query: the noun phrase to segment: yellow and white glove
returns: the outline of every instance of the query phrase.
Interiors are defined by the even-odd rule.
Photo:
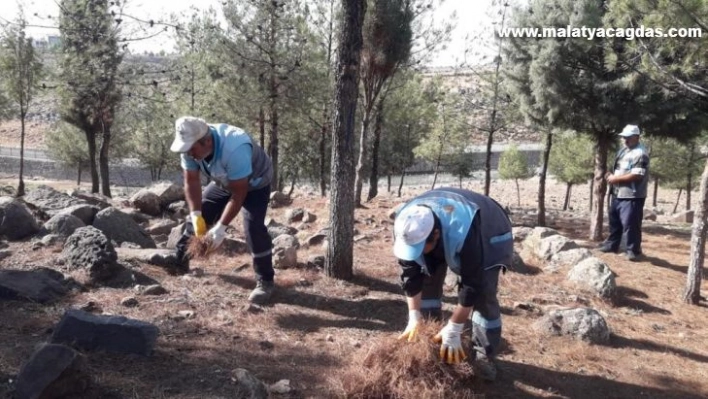
[[[434,337],[434,342],[441,343],[440,354],[440,359],[449,364],[456,364],[466,359],[467,357],[462,347],[461,337],[464,327],[463,323],[460,324],[449,321],[445,327]]]
[[[419,329],[419,323],[422,318],[421,312],[417,310],[409,310],[409,320],[407,325],[403,333],[399,335],[398,340],[406,340],[409,342],[413,342],[417,340],[418,333]]]
[[[206,223],[202,215],[201,211],[192,211],[190,214],[191,223],[192,223],[194,231],[196,237],[200,237],[204,236],[207,230],[206,227]]]
[[[207,234],[211,242],[210,251],[217,249],[223,242],[225,238],[226,234],[226,225],[221,224],[221,222],[217,222],[215,226],[212,229],[211,228]]]

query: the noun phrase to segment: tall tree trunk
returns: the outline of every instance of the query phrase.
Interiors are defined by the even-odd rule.
[[[545,192],[548,166],[552,144],[552,133],[549,128],[545,135],[545,139],[542,164],[541,174],[539,178],[539,185],[537,209],[537,226],[546,226]]]
[[[77,165],[77,187],[80,187],[82,174],[82,167],[81,162],[78,162]]]
[[[268,152],[272,162],[273,176],[272,178],[274,182],[279,182],[279,149],[278,126],[279,122],[278,118],[277,101],[277,90],[275,76],[271,76],[271,90],[270,113],[271,117],[270,124]]]
[[[516,187],[517,195],[517,206],[520,207],[520,191],[519,186],[518,179],[514,179]]]
[[[658,177],[654,179],[654,183],[653,194],[652,205],[655,209],[657,207],[658,189],[659,183],[659,179]]]
[[[402,169],[399,185],[397,195],[398,198],[400,198],[402,194],[402,189],[404,182],[404,178],[406,174],[405,168],[403,171]]]
[[[99,176],[96,163],[96,135],[92,132],[86,131],[87,145],[89,161],[89,166],[91,177],[91,193],[99,193]]]
[[[491,178],[491,153],[494,133],[498,130],[497,122],[499,97],[500,80],[500,69],[502,58],[503,43],[500,37],[498,40],[497,53],[495,60],[495,68],[493,88],[493,98],[490,122],[487,140],[487,152],[485,162],[485,176],[484,195],[489,196],[490,192]],[[504,3],[504,8],[502,12],[501,27],[503,29],[505,25],[508,3]]]
[[[370,114],[371,110],[363,109],[364,116],[361,128],[359,143],[359,155],[356,167],[355,188],[355,204],[358,208],[361,204],[361,197],[363,189],[364,171],[368,156],[368,130],[370,122]]]
[[[347,280],[353,278],[353,238],[355,201],[353,188],[355,177],[354,152],[354,129],[358,96],[358,84],[361,50],[363,42],[362,28],[366,7],[366,0],[342,0],[343,16],[340,35],[336,73],[336,90],[333,111],[332,162],[330,200],[330,229],[325,261],[325,274],[330,277]]]
[[[604,132],[598,137],[595,149],[595,171],[594,175],[595,185],[594,189],[595,205],[591,213],[591,220],[589,236],[590,240],[597,241],[602,241],[604,208],[604,199],[607,189],[605,177],[607,166],[608,150],[610,146],[610,133]]]
[[[368,192],[367,201],[369,201],[376,197],[378,193],[378,176],[379,156],[379,152],[381,137],[381,132],[383,120],[383,103],[385,98],[383,95],[379,100],[377,105],[373,135],[371,167],[369,183],[370,187]]]
[[[493,137],[493,133],[489,132],[487,138],[486,152],[485,159],[485,174],[484,191],[484,195],[489,196],[490,191],[491,179],[491,161],[492,151]],[[492,110],[492,120],[491,124],[495,124],[496,114],[496,110]]]
[[[391,173],[388,173],[387,176],[387,192],[390,193],[391,191],[392,182],[392,178]]]
[[[568,209],[569,205],[570,198],[572,189],[572,184],[570,183],[566,183],[566,190],[564,202],[562,211],[566,211]]]
[[[708,205],[708,158],[701,178],[700,187],[699,202],[696,209],[692,228],[691,247],[691,257],[688,269],[686,288],[682,298],[686,303],[693,304],[698,304],[701,298],[700,292],[703,273],[705,254],[706,235],[708,231],[707,217]]]
[[[266,126],[265,117],[265,112],[263,107],[262,104],[259,108],[259,131],[260,135],[259,136],[259,140],[261,148],[266,148],[265,145],[265,124]]]
[[[686,201],[685,210],[687,211],[691,210],[691,201],[692,183],[691,181],[693,177],[691,173],[689,172],[687,185],[686,190]]]
[[[104,128],[103,130],[102,139],[99,157],[99,164],[101,184],[101,190],[103,195],[107,197],[112,197],[110,188],[109,165],[109,152],[111,137],[110,128]]]
[[[591,180],[590,178],[590,184],[589,207],[588,206],[589,211],[592,211],[593,207],[594,197],[594,184],[595,182],[593,177]]]
[[[329,111],[328,106],[326,103],[323,108],[323,120],[320,132],[319,143],[319,181],[321,196],[325,198],[327,189],[326,178],[326,141],[329,134],[329,128],[330,124],[329,119]]]
[[[20,197],[25,195],[25,184],[23,179],[24,167],[24,152],[25,130],[25,122],[26,114],[23,109],[20,116],[21,118],[21,135],[20,158],[19,181],[16,196]]]
[[[680,188],[677,196],[675,204],[673,209],[672,214],[675,214],[677,211],[678,205],[680,201],[681,195],[683,190],[684,189]]]

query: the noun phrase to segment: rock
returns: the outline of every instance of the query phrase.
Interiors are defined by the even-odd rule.
[[[232,379],[237,385],[234,394],[231,396],[235,398],[254,399],[267,399],[269,395],[267,386],[261,381],[245,369],[239,368],[232,371]]]
[[[164,209],[169,206],[169,205],[178,201],[182,201],[185,199],[184,190],[182,186],[173,183],[168,181],[164,181],[162,182],[158,182],[146,189],[158,196],[160,207]]]
[[[669,221],[671,222],[678,223],[693,223],[694,217],[694,210],[690,210],[686,211],[680,212],[671,216],[670,217]]]
[[[90,378],[85,371],[85,358],[74,350],[64,345],[48,344],[41,344],[22,367],[18,376],[14,394],[15,398],[41,399],[74,397],[84,392],[90,383]]]
[[[554,272],[567,267],[573,266],[584,260],[593,256],[589,250],[585,248],[577,248],[552,254],[550,261],[544,266],[543,270],[547,272]]]
[[[40,229],[34,217],[26,207],[21,202],[10,197],[0,197],[0,235],[4,236],[9,240],[20,240],[37,233]]]
[[[291,208],[286,211],[285,216],[286,222],[289,223],[301,222],[302,221],[305,214],[305,210],[301,208]]]
[[[118,275],[123,269],[117,262],[117,254],[112,244],[101,231],[91,226],[78,228],[66,241],[64,249],[61,255],[67,267],[71,269],[85,269],[93,282],[104,282]]]
[[[611,270],[608,265],[599,259],[594,257],[590,257],[581,261],[572,268],[568,274],[568,279],[584,288],[588,289],[594,292],[599,296],[605,298],[610,298],[616,289],[615,275]]]
[[[154,236],[159,235],[165,234],[166,235],[170,234],[173,228],[177,227],[178,223],[170,219],[161,219],[144,230],[149,234]]]
[[[58,191],[46,185],[40,185],[40,186],[29,191],[23,198],[24,201],[33,208],[38,210],[49,218],[75,205],[79,205],[86,204],[86,201],[66,194]]]
[[[518,226],[512,228],[512,233],[514,240],[514,242],[523,242],[528,236],[528,235],[532,233],[534,229],[530,227]]]
[[[329,233],[329,229],[324,229],[322,230],[321,230],[317,233],[309,237],[306,241],[307,245],[311,247],[323,244],[327,239]]]
[[[657,214],[654,213],[650,211],[645,211],[643,219],[646,220],[652,221],[656,221],[657,219]]]
[[[75,216],[67,213],[59,213],[51,218],[46,222],[44,223],[42,231],[64,237],[70,236],[77,229],[85,226],[83,221]]]
[[[189,213],[188,204],[184,201],[178,201],[168,205],[167,209],[169,213],[171,213],[174,217],[179,218],[185,218]]]
[[[220,248],[219,249],[225,253],[230,254],[242,254],[251,253],[247,243],[245,241],[227,236],[224,240]]]
[[[595,310],[591,308],[575,308],[571,309],[558,309],[549,311],[546,315],[534,323],[534,328],[543,333],[551,335],[568,335],[572,337],[593,343],[603,343],[609,341],[610,335],[610,331],[604,318]]]
[[[141,212],[139,210],[132,208],[124,208],[119,210],[130,216],[131,219],[136,223],[140,225],[145,225],[150,224],[151,216]]]
[[[168,292],[165,288],[158,284],[154,285],[151,285],[144,288],[141,293],[142,295],[151,296],[155,296],[167,294]]]
[[[273,242],[273,263],[275,268],[284,269],[297,267],[297,249],[299,245],[296,238],[294,236],[286,235],[279,235]]]
[[[99,208],[99,210],[112,206],[110,198],[109,198],[98,193],[91,193],[74,189],[76,190],[72,190],[67,194],[78,199],[81,201],[90,205],[93,205]]]
[[[271,193],[270,198],[270,207],[274,209],[277,208],[289,205],[292,201],[291,200],[288,196],[281,192],[276,191]]]
[[[185,223],[182,223],[172,229],[170,233],[167,241],[166,248],[171,249],[175,249],[178,242],[182,236],[184,228],[185,228]]]
[[[42,245],[48,247],[53,246],[60,243],[64,244],[63,243],[67,236],[63,236],[54,234],[49,234],[45,236],[44,235],[40,241]]]
[[[138,300],[134,297],[130,296],[131,297],[126,297],[121,300],[121,305],[125,307],[135,307],[139,306],[139,304]]]
[[[143,248],[156,248],[155,242],[130,216],[112,207],[100,211],[96,216],[93,226],[103,232],[109,239],[114,241],[120,245],[124,242],[131,242],[137,244]]]
[[[195,317],[195,312],[191,310],[180,310],[182,311],[178,311],[177,315],[178,313],[179,318],[184,319],[190,319]]]
[[[7,300],[24,300],[41,303],[46,303],[53,302],[61,298],[68,293],[69,290],[65,284],[64,276],[60,272],[45,268],[38,268],[30,271],[24,270],[0,270],[0,299]]]
[[[78,218],[86,225],[92,225],[96,214],[102,209],[97,206],[88,204],[80,204],[78,205],[74,205],[62,210],[57,212],[55,216],[62,215],[66,214],[74,216]]]
[[[167,263],[168,257],[174,254],[174,250],[162,249],[125,248],[121,247],[116,249],[117,258],[121,261],[129,262],[134,261],[160,266],[171,266]]]
[[[268,389],[270,393],[279,394],[287,394],[291,392],[290,381],[291,380],[283,379],[269,386]]]
[[[136,208],[140,211],[144,213],[152,216],[156,216],[160,215],[161,211],[161,205],[159,196],[153,192],[152,192],[147,189],[141,189],[130,198],[130,203]]]
[[[518,252],[514,250],[512,259],[512,263],[509,270],[516,273],[525,274],[529,274],[529,269],[524,261]]]
[[[325,257],[322,255],[310,255],[307,260],[307,266],[311,268],[313,268],[324,269],[325,263]]]
[[[545,238],[559,234],[556,230],[544,227],[536,227],[530,232],[529,232],[523,242],[523,247],[528,250],[533,254],[538,254],[541,242]]]
[[[76,309],[68,309],[55,329],[51,339],[52,343],[65,343],[83,350],[93,351],[95,350],[111,352],[150,355],[154,348],[159,331],[157,327],[151,324],[141,321],[118,316],[109,316],[95,315]]]
[[[280,224],[276,222],[271,219],[268,225],[268,232],[272,239],[274,239],[281,235],[285,234],[294,236],[299,232],[293,227]]]
[[[0,249],[0,261],[6,258],[9,258],[12,254],[13,253],[9,250],[5,249]]]
[[[552,256],[560,252],[578,248],[578,245],[573,241],[561,235],[554,235],[541,239],[540,243],[534,255],[540,259],[549,260],[553,257]]]
[[[302,222],[307,224],[312,223],[313,223],[317,220],[317,216],[314,214],[307,211],[306,210],[303,216],[302,221]]]

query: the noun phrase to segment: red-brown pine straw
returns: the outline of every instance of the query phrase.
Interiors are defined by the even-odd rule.
[[[214,252],[209,250],[211,246],[211,240],[208,234],[200,237],[192,236],[189,240],[188,244],[187,253],[191,259],[204,259],[208,258],[211,252]]]
[[[334,389],[333,396],[341,398],[364,399],[445,398],[471,398],[475,396],[472,390],[473,368],[467,361],[455,366],[442,363],[439,359],[440,344],[434,343],[431,338],[443,327],[438,323],[431,323],[422,324],[417,342],[398,341],[395,334],[375,343],[367,349],[352,353],[351,364],[330,380]]]

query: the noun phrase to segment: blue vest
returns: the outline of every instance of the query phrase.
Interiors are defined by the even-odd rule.
[[[481,219],[479,226],[482,239],[483,261],[482,267],[486,269],[502,265],[509,266],[513,256],[513,241],[511,223],[503,209],[494,201],[490,198],[473,192],[451,188],[441,188],[426,192],[407,203],[401,210],[412,205],[423,205],[429,207],[439,219],[441,227],[441,234],[447,266],[455,273],[459,275],[461,267],[459,256],[474,219],[479,212]],[[424,267],[423,255],[417,262]]]

